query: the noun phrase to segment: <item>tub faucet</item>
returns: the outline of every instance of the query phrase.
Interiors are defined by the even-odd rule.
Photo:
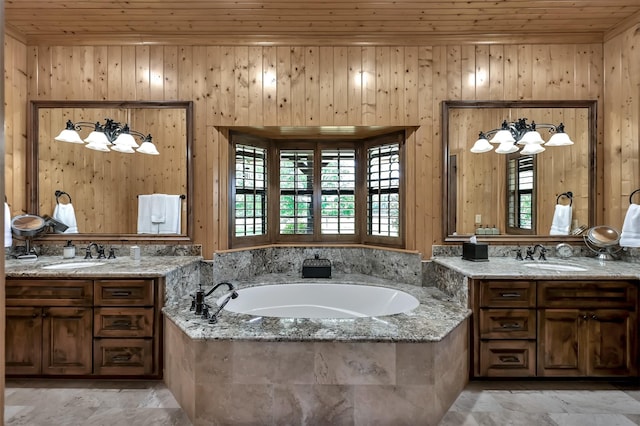
[[[234,299],[238,297],[238,293],[234,290],[226,297],[215,312],[210,316],[209,321],[210,324],[213,324],[217,322],[217,316],[231,299]]]

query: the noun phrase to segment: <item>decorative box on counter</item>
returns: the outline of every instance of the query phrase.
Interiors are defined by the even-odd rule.
[[[316,254],[313,259],[306,259],[303,261],[302,272],[302,278],[331,278],[331,262],[327,259],[320,259],[318,254]]]
[[[488,244],[484,243],[465,242],[463,245],[463,252],[462,257],[464,260],[475,261],[488,261]]]

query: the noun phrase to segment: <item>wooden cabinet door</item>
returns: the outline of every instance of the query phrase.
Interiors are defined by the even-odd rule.
[[[636,325],[637,317],[635,313],[622,310],[608,310],[602,309],[587,312],[588,320],[584,323],[588,344],[586,356],[586,362],[587,376],[628,376],[637,374],[636,356],[637,352],[637,338]]]
[[[5,342],[6,374],[41,374],[42,338],[42,325],[41,308],[25,307],[6,307],[6,331]]]
[[[578,376],[584,374],[583,367],[584,363],[583,359],[585,351],[582,347],[585,343],[581,333],[581,327],[584,320],[581,316],[581,312],[577,309],[544,309],[539,311],[538,323],[539,327],[538,338],[538,376]]]
[[[57,307],[43,308],[43,343],[42,347],[43,359],[43,365],[42,374],[60,375],[67,374],[90,374],[92,370],[92,308]]]

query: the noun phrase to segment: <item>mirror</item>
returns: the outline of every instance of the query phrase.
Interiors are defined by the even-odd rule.
[[[42,238],[63,239],[78,238],[132,240],[191,240],[193,234],[192,205],[192,188],[193,182],[191,160],[193,125],[193,103],[184,101],[32,101],[29,115],[28,174],[29,213],[37,215],[52,215],[57,203],[66,204],[71,200],[77,223],[78,234],[47,235]],[[151,135],[160,155],[147,155],[140,153],[103,152],[87,149],[84,144],[54,141],[69,119],[73,122],[104,123],[107,118],[123,124],[127,123],[132,131]],[[165,234],[138,234],[138,196],[147,194],[168,194],[184,196],[180,206],[180,225],[176,231]],[[82,128],[78,132],[84,140],[92,129]],[[63,191],[68,197],[56,197],[56,191]]]
[[[572,210],[571,230],[578,226],[591,227],[595,222],[596,136],[596,101],[442,101],[442,125],[444,164],[443,232],[445,241],[462,241],[477,233],[483,237],[516,240],[524,238],[549,236],[557,204],[571,204]],[[574,142],[574,145],[547,147],[545,151],[528,157],[528,161],[518,152],[511,154],[499,154],[494,151],[476,154],[469,151],[481,133],[500,128],[503,121],[514,122],[526,117],[528,123],[564,124],[566,132]],[[521,185],[523,195],[513,196],[516,178],[531,178],[530,170],[534,170],[530,186]],[[544,140],[548,142],[550,135],[548,129],[537,128]],[[562,194],[572,193],[571,201]],[[528,209],[527,216],[520,212]]]

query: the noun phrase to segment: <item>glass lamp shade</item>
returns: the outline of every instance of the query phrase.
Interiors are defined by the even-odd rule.
[[[62,142],[81,144],[84,144],[84,141],[80,137],[77,131],[73,130],[66,129],[61,131],[59,135],[54,138],[54,140]]]
[[[548,146],[564,146],[573,145],[574,143],[567,134],[563,132],[558,132],[560,133],[554,133],[549,140],[545,145]]]
[[[542,138],[538,131],[531,130],[526,132],[523,136],[518,142],[518,144],[524,144],[522,145],[531,144],[542,144],[545,142]]]
[[[528,143],[530,144],[526,144],[520,153],[523,155],[531,155],[540,153],[546,150],[545,149],[541,144]]]
[[[500,143],[498,144],[507,143],[514,143],[515,141],[514,137],[513,136],[509,130],[499,130],[490,141],[492,143]]]
[[[153,143],[147,140],[145,140],[136,151],[140,153],[152,155],[159,155],[159,153],[157,149]]]
[[[480,138],[475,142],[473,146],[470,150],[473,153],[484,153],[493,150],[493,146],[490,144],[488,140],[484,138]]]
[[[93,130],[85,139],[85,143],[86,142],[89,144],[93,143],[106,146],[110,144],[110,143],[107,137],[104,132],[97,131]]]
[[[135,153],[133,147],[121,144],[116,144],[111,147],[111,150],[123,153]]]
[[[121,133],[115,140],[113,143],[116,145],[120,145],[135,148],[139,147],[139,146],[132,135],[128,133]],[[135,152],[132,149],[131,152]]]
[[[91,142],[84,146],[86,147],[86,148],[98,151],[105,152],[109,152],[110,150],[107,144],[103,144],[98,142],[93,141],[95,142]]]
[[[512,142],[502,142],[495,151],[496,153],[503,154],[508,154],[513,153],[518,151],[518,147]]]

